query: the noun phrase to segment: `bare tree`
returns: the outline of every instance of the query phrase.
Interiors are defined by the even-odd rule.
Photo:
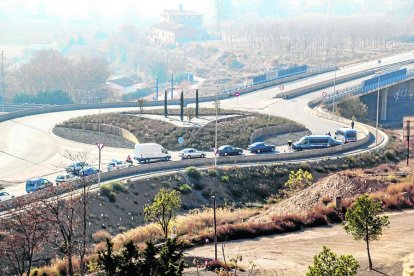
[[[80,208],[80,214],[79,216],[82,224],[80,237],[82,238],[79,243],[80,268],[80,273],[82,276],[86,274],[86,266],[84,258],[85,258],[87,245],[87,212],[88,204],[92,196],[90,192],[91,187],[94,180],[94,175],[87,175],[84,170],[83,166],[78,173],[79,177],[75,183],[76,187],[81,187],[81,192],[78,199],[74,201],[81,206],[77,207],[69,206],[72,213],[72,209],[74,216],[76,208]],[[86,165],[90,160],[89,151],[84,150],[86,151],[74,152],[67,151],[64,153],[64,157],[73,162],[81,162]]]
[[[82,222],[82,207],[79,200],[79,196],[73,188],[69,188],[70,190],[64,198],[59,196],[59,192],[55,190],[55,196],[49,199],[44,201],[46,219],[56,227],[56,233],[54,236],[55,239],[50,242],[57,247],[59,251],[67,257],[68,261],[68,265],[67,272],[70,276],[74,275],[73,258],[76,254],[78,246],[80,242],[81,234],[80,225]],[[74,184],[70,183],[67,187]]]
[[[50,229],[50,224],[44,219],[42,206],[40,201],[30,202],[24,202],[16,198],[14,204],[15,208],[5,217],[3,217],[0,223],[0,257],[1,263],[10,265],[15,274],[20,275],[30,275],[31,270],[33,263],[33,258],[35,253],[42,249],[48,238]]]

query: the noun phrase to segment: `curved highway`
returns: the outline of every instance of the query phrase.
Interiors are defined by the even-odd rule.
[[[15,195],[24,194],[24,180],[33,177],[57,175],[69,161],[63,158],[64,151],[77,151],[84,150],[89,151],[93,164],[97,159],[97,146],[84,144],[66,140],[53,135],[52,130],[55,124],[79,116],[91,114],[97,114],[100,110],[80,110],[51,113],[24,117],[0,123],[0,184],[7,185],[5,190]],[[302,123],[315,134],[333,133],[336,129],[344,125],[340,123],[319,118],[305,112],[304,108],[310,100],[321,96],[322,91],[318,91],[307,94],[288,100],[273,97],[282,91],[277,87],[273,87],[244,95],[237,100],[232,98],[221,101],[221,106],[225,108],[234,108],[252,111],[284,117]],[[321,81],[333,78],[335,72],[331,72],[286,84],[283,92],[309,85],[316,84]],[[337,77],[374,68],[378,66],[377,60],[337,69]],[[128,155],[132,153],[132,149],[108,148],[103,149],[102,163],[108,163],[112,158],[123,159]],[[413,58],[412,52],[383,58],[381,65],[386,65]],[[343,88],[351,86],[362,81],[361,80],[345,83],[337,86],[337,90]],[[132,108],[112,109],[102,109],[101,113],[130,110]],[[213,103],[202,103],[201,106],[211,107]],[[333,88],[322,90],[330,93]]]

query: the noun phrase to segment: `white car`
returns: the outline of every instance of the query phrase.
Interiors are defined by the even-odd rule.
[[[110,171],[121,169],[127,168],[132,165],[124,161],[114,160],[112,160],[107,166],[107,170]]]
[[[204,158],[206,155],[206,153],[202,151],[199,151],[193,148],[188,148],[181,150],[179,153],[179,157],[181,157],[183,159],[200,158]]]
[[[56,185],[62,184],[63,183],[67,183],[73,181],[74,181],[79,178],[78,177],[73,175],[68,174],[64,175],[58,175],[55,180]]]
[[[0,192],[0,202],[9,200],[10,199],[14,198],[15,197],[6,192]]]

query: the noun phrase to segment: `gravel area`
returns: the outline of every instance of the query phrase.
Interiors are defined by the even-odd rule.
[[[296,132],[283,134],[275,136],[269,137],[261,137],[261,138],[257,140],[257,142],[261,141],[278,146],[288,145],[287,144],[288,140],[292,140],[294,142],[298,140],[304,136],[311,134],[311,132],[309,131],[299,131],[301,132]]]
[[[129,148],[133,149],[135,145],[134,143],[128,140],[118,136],[112,134],[98,133],[93,131],[78,129],[67,128],[61,127],[53,127],[53,133],[58,136],[62,138],[82,143],[89,144],[96,144],[97,141],[100,140],[106,145],[104,146],[123,148]]]
[[[375,177],[359,176],[348,171],[348,172],[333,174],[322,179],[313,185],[299,192],[293,196],[282,201],[274,205],[256,217],[250,219],[254,221],[271,221],[271,217],[275,215],[282,215],[291,213],[302,214],[308,211],[319,204],[322,204],[322,199],[327,198],[333,201],[336,196],[340,196],[343,198],[351,198],[366,193],[372,193],[384,189],[388,184],[379,180]]]

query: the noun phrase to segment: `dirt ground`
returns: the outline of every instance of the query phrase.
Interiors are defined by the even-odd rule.
[[[371,254],[374,267],[377,271],[368,271],[367,257],[365,243],[360,241],[355,241],[351,236],[346,234],[341,225],[336,225],[325,227],[319,227],[298,232],[280,235],[276,235],[249,240],[228,242],[226,246],[225,255],[231,258],[241,254],[243,258],[242,265],[246,268],[250,267],[249,262],[253,262],[257,267],[254,271],[254,275],[304,275],[313,260],[313,256],[319,253],[324,245],[331,249],[338,254],[352,254],[360,264],[358,275],[402,275],[402,258],[408,254],[414,251],[414,241],[413,237],[414,223],[414,211],[409,211],[387,214],[390,219],[390,226],[379,240],[371,244]],[[187,255],[214,258],[214,247],[212,243],[211,245],[191,249],[187,251]],[[188,271],[186,275],[196,275],[195,271]]]

